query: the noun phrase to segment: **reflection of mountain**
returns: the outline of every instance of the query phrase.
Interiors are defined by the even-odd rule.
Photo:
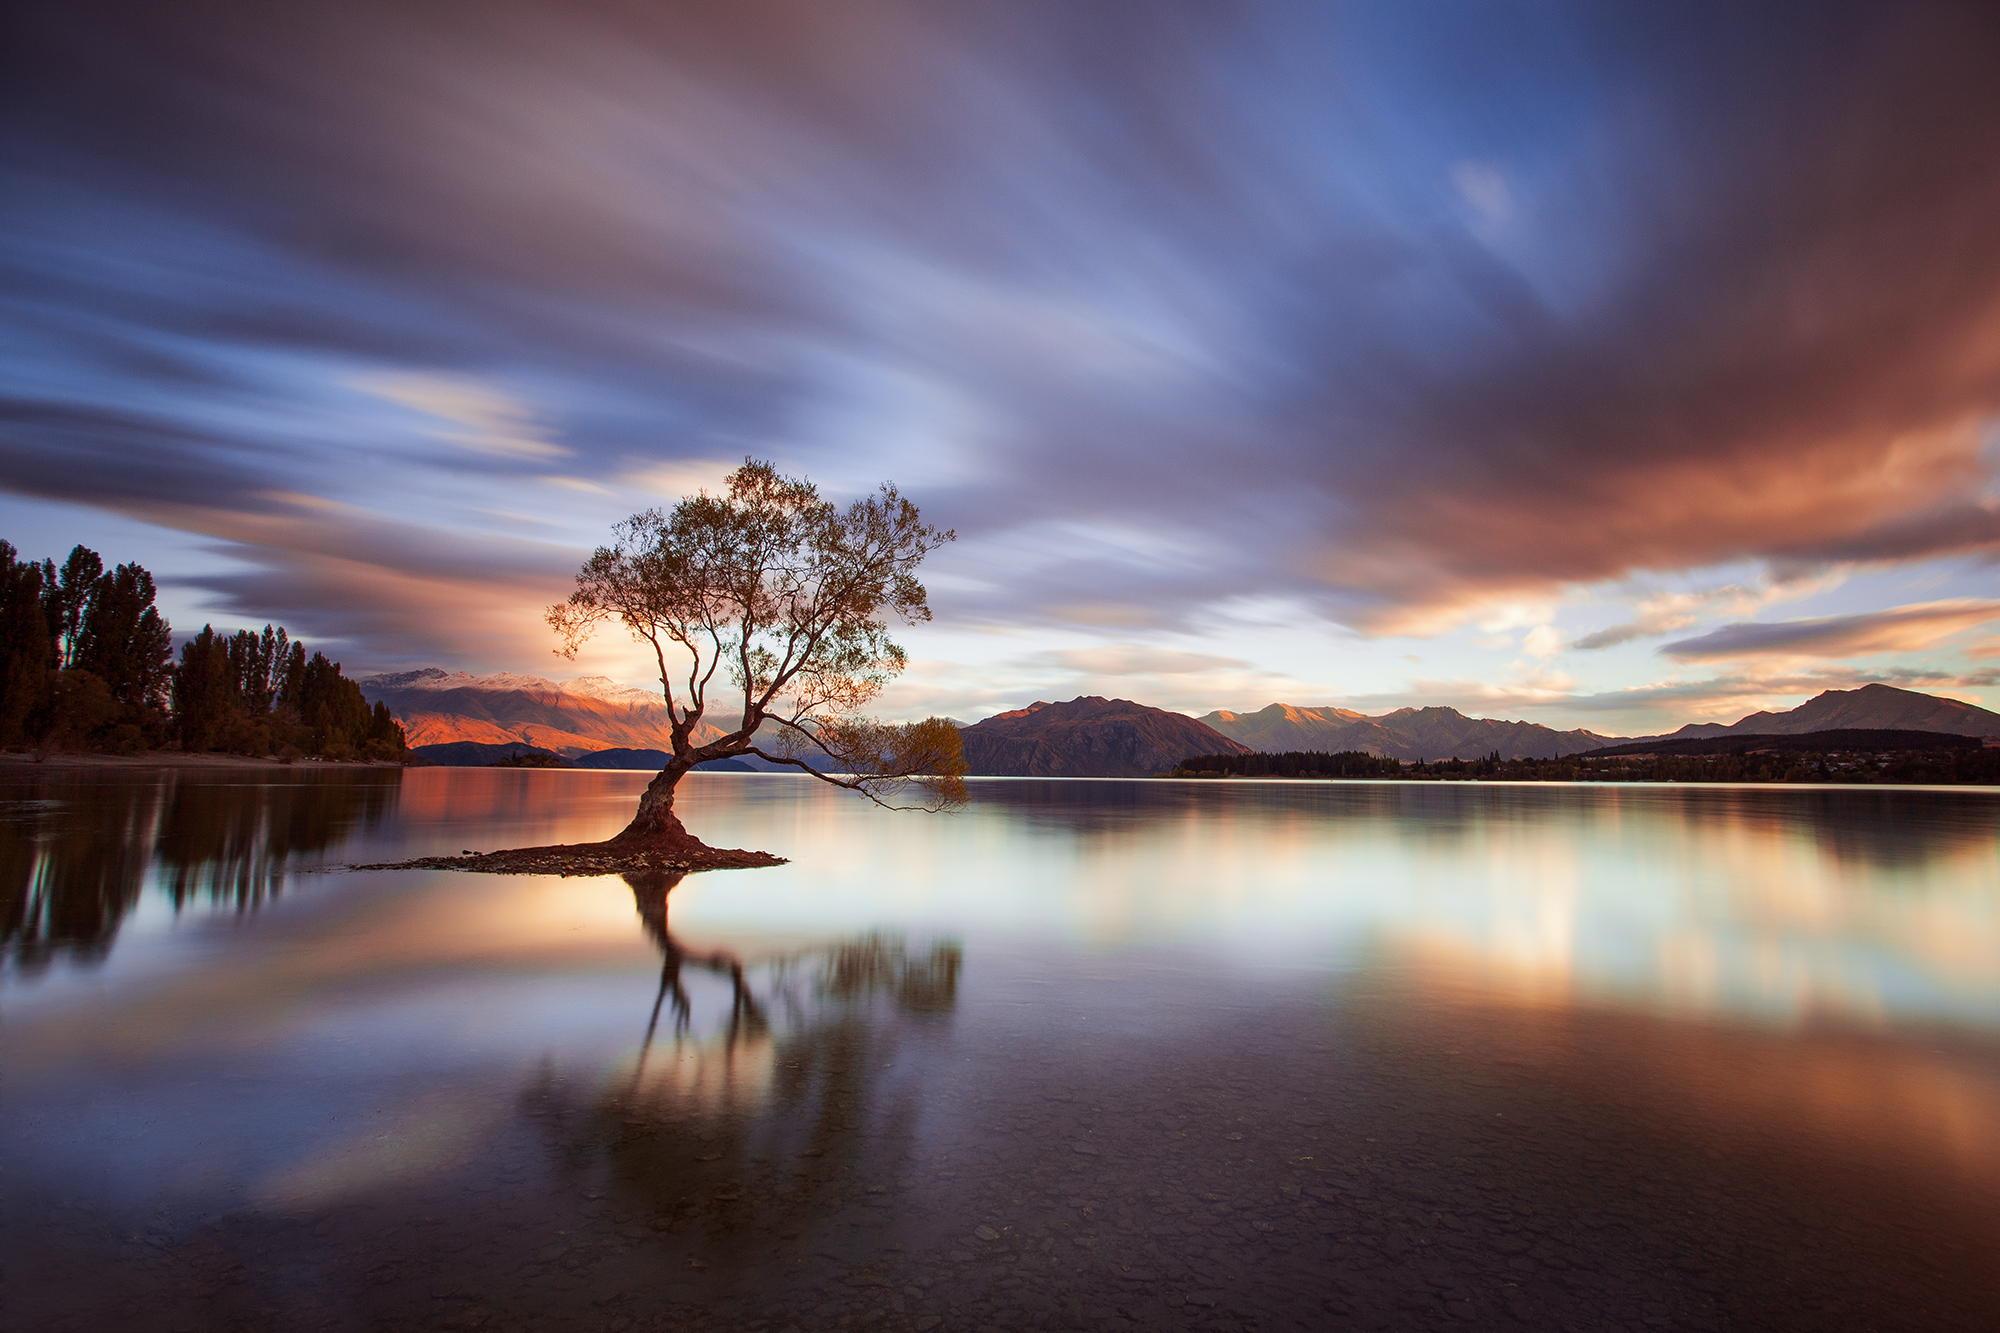
[[[995,782],[977,786],[978,805],[1005,809],[1054,835],[1076,834],[1089,840],[1143,848],[1165,846],[1178,831],[1196,831],[1212,850],[1218,839],[1241,839],[1245,855],[1271,855],[1289,839],[1308,834],[1335,858],[1347,838],[1376,842],[1386,833],[1409,844],[1446,844],[1490,837],[1499,831],[1543,833],[1586,842],[1599,836],[1635,837],[1646,830],[1720,850],[1725,836],[1746,834],[1818,853],[1833,862],[1909,868],[1991,846],[1995,830],[1978,795],[1943,796],[1920,807],[1894,789],[1728,786],[1485,785],[1422,783],[1199,784],[1153,783],[1095,784],[1086,791],[1065,783]]]
[[[411,747],[407,754],[412,766],[467,767],[489,767],[526,757],[545,758],[553,763],[562,758],[553,751],[522,742],[491,743],[475,741],[449,741]]]
[[[578,1174],[604,1170],[623,1199],[661,1219],[706,1221],[718,1239],[755,1245],[783,1218],[809,1215],[831,1189],[868,1184],[861,1159],[908,1155],[917,1091],[893,1071],[899,1051],[932,1035],[955,1007],[963,954],[956,943],[939,943],[917,953],[880,935],[760,958],[726,947],[701,948],[674,935],[666,905],[679,876],[629,877],[643,927],[662,954],[661,980],[632,1069],[582,1103],[551,1073],[538,1078],[524,1093],[524,1110],[543,1125],[565,1166]]]
[[[139,903],[151,868],[159,867],[155,883],[176,909],[204,903],[251,911],[281,890],[286,864],[298,857],[325,851],[357,829],[376,825],[393,807],[403,773],[390,769],[290,775],[281,782],[166,772],[143,784],[101,782],[81,774],[37,775],[31,782],[9,786],[0,842],[0,957],[23,968],[39,968],[60,955],[90,961],[106,955],[125,915]]]
[[[667,752],[653,749],[612,748],[574,757],[571,763],[576,768],[654,772],[664,767],[671,757]],[[741,757],[708,761],[696,767],[702,771],[739,772],[758,771],[758,766]],[[765,765],[774,768],[779,765]]]

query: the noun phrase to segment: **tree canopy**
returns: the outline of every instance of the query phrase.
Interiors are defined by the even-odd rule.
[[[261,635],[244,629],[226,637],[208,626],[184,645],[174,679],[173,718],[178,741],[183,750],[290,755],[302,753],[340,759],[395,760],[406,752],[405,734],[384,703],[369,704],[358,685],[343,675],[339,664],[291,639],[284,628],[266,625]]]
[[[59,570],[52,560],[23,560],[12,544],[0,540],[0,747],[28,744],[125,752],[146,748],[164,736],[167,698],[172,675],[171,629],[154,604],[156,589],[151,573],[137,564],[123,564],[107,572],[98,553],[77,545]]]
[[[0,746],[124,753],[176,743],[181,750],[389,760],[402,758],[406,739],[392,715],[379,703],[371,708],[357,685],[321,653],[310,654],[281,627],[223,635],[208,627],[183,645],[179,665],[174,664],[172,630],[155,605],[155,578],[138,564],[121,564],[107,572],[98,553],[78,545],[59,568],[53,560],[24,560],[10,543],[0,540]]]
[[[598,549],[578,573],[576,591],[547,615],[570,657],[604,623],[616,621],[650,647],[671,721],[672,760],[647,796],[655,805],[695,763],[752,754],[888,803],[895,796],[918,808],[939,809],[964,800],[963,760],[955,727],[940,719],[901,725],[867,720],[860,712],[906,665],[905,651],[890,638],[890,619],[913,623],[930,619],[926,590],[914,572],[925,556],[955,536],[927,523],[891,483],[843,508],[822,497],[811,481],[782,475],[768,462],[745,460],[720,495],[697,494],[666,511],[651,508],[617,524],[614,544]],[[645,832],[647,806],[627,835]]]

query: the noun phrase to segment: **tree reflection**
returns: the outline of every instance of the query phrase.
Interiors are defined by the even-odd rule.
[[[108,952],[119,925],[141,896],[158,819],[161,793],[157,787],[116,794],[124,798],[105,801],[77,800],[59,784],[37,784],[24,799],[10,800],[5,827],[0,830],[0,958],[25,971],[38,970],[60,955],[82,962],[97,962]]]
[[[155,851],[164,872],[161,885],[177,909],[198,902],[252,911],[280,892],[287,863],[334,846],[353,832],[378,826],[394,807],[402,770],[368,771],[287,785],[182,782],[170,788]]]
[[[627,876],[644,929],[662,954],[661,978],[631,1069],[581,1100],[553,1069],[544,1070],[524,1093],[523,1109],[541,1122],[564,1169],[583,1177],[606,1172],[622,1200],[651,1214],[661,1226],[705,1225],[718,1242],[744,1241],[790,1218],[802,1221],[847,1191],[859,1195],[906,1166],[918,1103],[915,1074],[898,1066],[905,1046],[939,1038],[956,1002],[963,950],[953,941],[911,951],[898,939],[875,935],[755,959],[728,947],[696,948],[673,933],[667,903],[680,876]]]
[[[79,774],[48,774],[10,792],[0,819],[0,960],[24,971],[37,971],[59,957],[88,964],[106,957],[125,918],[140,902],[150,881],[177,910],[203,905],[253,911],[281,891],[287,866],[302,857],[323,852],[352,833],[379,824],[394,808],[401,770],[292,776],[280,784],[168,773],[141,784],[109,783]]]

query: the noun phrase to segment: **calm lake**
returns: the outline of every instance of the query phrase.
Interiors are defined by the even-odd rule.
[[[792,864],[658,882],[337,870],[345,863],[603,837],[624,823],[646,774],[492,770],[0,771],[0,1322],[10,1328],[1055,1327],[1995,1328],[2000,1308],[2000,791],[981,780],[958,815],[893,814],[799,777],[699,773],[681,814],[711,844],[772,849]]]

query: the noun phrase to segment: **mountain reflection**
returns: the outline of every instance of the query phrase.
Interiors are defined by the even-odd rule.
[[[124,919],[141,903],[149,884],[178,911],[200,905],[250,912],[281,892],[286,870],[296,859],[325,851],[354,832],[378,825],[395,807],[400,769],[289,775],[281,782],[219,778],[211,774],[149,774],[143,783],[109,783],[85,774],[38,775],[28,783],[10,786],[0,804],[0,959],[24,971],[38,970],[58,958],[92,964],[107,955]]]
[[[1175,826],[1199,823],[1209,835],[1240,808],[1266,839],[1295,830],[1338,841],[1341,820],[1389,826],[1403,839],[1443,842],[1477,840],[1499,830],[1657,825],[1681,836],[1709,839],[1730,833],[1802,840],[1831,862],[1871,868],[1913,868],[1991,846],[1997,830],[1990,821],[1962,818],[1955,807],[1974,808],[1977,792],[1938,791],[1934,806],[1914,809],[1907,789],[1663,785],[1190,781],[1077,783],[1042,780],[976,780],[977,803],[1002,808],[1024,823],[1093,840],[1155,840]]]
[[[627,877],[643,927],[663,956],[660,981],[636,1057],[608,1085],[581,1096],[552,1070],[544,1070],[523,1093],[522,1110],[539,1123],[566,1173],[607,1182],[621,1202],[676,1228],[691,1222],[721,1242],[753,1243],[757,1234],[789,1219],[802,1224],[842,1190],[859,1194],[908,1163],[920,1090],[902,1058],[937,1036],[956,1006],[963,950],[951,941],[911,951],[898,939],[877,935],[757,957],[729,947],[698,947],[676,936],[668,922],[668,898],[681,876]]]

